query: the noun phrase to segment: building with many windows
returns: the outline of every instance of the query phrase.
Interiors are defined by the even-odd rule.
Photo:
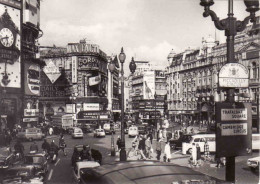
[[[201,47],[197,49],[187,49],[186,51],[179,53],[171,52],[168,57],[169,65],[167,68],[167,92],[168,112],[171,119],[177,122],[184,121],[204,121],[210,122],[215,119],[215,102],[226,100],[226,90],[219,88],[218,79],[218,74],[222,66],[227,62],[226,53],[226,43],[218,44],[210,35],[207,39],[203,39]],[[253,122],[256,122],[256,100],[260,90],[259,56],[260,48],[259,25],[259,16],[258,19],[258,24],[252,29],[252,25],[248,26],[246,30],[238,34],[235,38],[235,58],[237,62],[247,67],[249,72],[249,88],[244,88],[236,89],[235,98],[238,101],[251,101],[253,106],[252,108],[253,114]],[[253,31],[259,34],[252,34]]]

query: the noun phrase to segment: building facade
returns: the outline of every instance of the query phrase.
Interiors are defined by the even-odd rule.
[[[227,63],[226,52],[226,43],[219,44],[211,36],[206,39],[203,39],[201,47],[197,49],[189,49],[180,53],[171,52],[168,57],[169,65],[167,68],[167,94],[168,109],[170,118],[176,122],[201,121],[212,122],[215,118],[215,102],[224,101],[226,98],[226,90],[219,88],[218,79],[218,74],[222,66]],[[238,34],[235,39],[235,58],[237,62],[247,67],[249,72],[249,88],[236,89],[235,97],[236,101],[248,101],[252,102],[253,117],[256,112],[256,100],[260,85],[259,62],[259,53],[260,49],[259,41],[259,16],[258,18],[258,28],[254,26],[254,32],[258,34],[252,34],[252,25],[250,26],[244,31]],[[248,99],[248,95],[241,95],[246,93],[250,95]]]
[[[46,65],[41,72],[41,96],[40,100],[41,106],[40,111],[42,111],[46,119],[51,120],[51,116],[62,113],[72,114],[76,123],[87,123],[102,124],[110,119],[110,112],[107,111],[108,103],[108,70],[107,68],[108,62],[106,54],[96,44],[88,43],[84,40],[82,40],[78,43],[69,43],[66,48],[42,48],[41,53],[41,58],[45,63]]]
[[[22,1],[16,0],[11,0],[9,1],[0,1],[0,32],[2,39],[1,38],[0,50],[1,54],[0,59],[0,104],[1,126],[1,130],[7,128],[12,129],[17,123],[24,127],[27,126],[35,126],[39,121],[38,116],[39,114],[38,105],[40,93],[40,85],[39,72],[44,63],[35,57],[38,51],[37,42],[38,38],[42,35],[42,31],[40,29],[40,0],[26,0]]]

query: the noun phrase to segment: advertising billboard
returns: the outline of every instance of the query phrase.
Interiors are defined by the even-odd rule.
[[[21,56],[21,19],[20,21],[21,15],[21,5],[20,1],[15,0],[3,1],[5,0],[0,0],[0,38],[1,36],[0,45],[0,86],[10,87],[17,88],[21,88],[21,79],[20,75],[21,71],[21,60],[20,62]]]
[[[144,71],[143,78],[143,99],[154,99],[155,89],[155,75],[154,71],[146,71],[145,73]]]
[[[25,94],[28,95],[34,95],[39,96],[40,94],[40,69],[39,65],[34,64],[30,63],[25,63],[24,67],[25,69]]]
[[[24,0],[23,3],[23,13],[24,11],[23,21],[24,23],[28,23],[34,26],[39,28],[40,24],[40,0]]]

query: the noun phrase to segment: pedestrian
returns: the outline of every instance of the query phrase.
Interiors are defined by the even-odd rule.
[[[38,146],[35,141],[34,141],[32,145],[30,147],[30,153],[37,153],[38,151]]]
[[[166,162],[170,162],[171,156],[171,150],[170,146],[169,141],[167,141],[164,149],[165,158],[164,161]]]
[[[47,153],[49,153],[50,145],[45,138],[44,141],[42,145],[42,150]]]
[[[127,157],[130,158],[129,153],[130,155],[131,150],[132,151],[134,156],[137,156],[137,149],[138,151],[137,147],[138,149],[139,140],[139,136],[137,135],[132,142],[132,146],[129,150],[127,154]]]
[[[53,128],[51,126],[49,129],[49,135],[51,136],[53,133]]]
[[[196,144],[197,158],[197,166],[200,166],[201,164],[201,150],[199,144]]]
[[[93,159],[93,160],[97,162],[101,165],[102,161],[102,154],[100,153],[101,152],[95,149],[91,149],[91,156]]]
[[[209,161],[210,159],[209,145],[207,140],[206,139],[204,146],[204,159],[205,161]]]
[[[151,159],[151,152],[152,146],[151,142],[150,137],[147,137],[145,141],[146,158],[147,157],[149,159]]]
[[[191,165],[196,166],[197,164],[197,149],[195,143],[192,143],[192,162],[193,164]]]
[[[116,144],[117,146],[116,150],[119,152],[121,148],[121,140],[120,136],[118,136]]]
[[[159,162],[160,160],[162,148],[162,140],[158,138],[157,141],[156,146],[156,150],[157,156],[156,157]]]
[[[63,134],[61,134],[59,141],[59,147],[63,152],[64,156],[68,155],[67,154],[65,150],[66,146],[65,140]]]
[[[139,159],[143,159],[146,160],[146,156],[144,155],[145,147],[145,140],[143,136],[141,135],[140,134],[140,139],[139,143],[138,148],[141,158]]]
[[[23,159],[24,155],[24,147],[20,140],[18,139],[15,145],[14,146],[15,153],[19,153]]]
[[[152,145],[153,138],[152,131],[149,132],[147,137],[150,139]]]

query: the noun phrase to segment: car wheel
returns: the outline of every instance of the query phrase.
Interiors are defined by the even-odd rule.
[[[192,148],[188,149],[187,153],[190,154],[192,154]]]

